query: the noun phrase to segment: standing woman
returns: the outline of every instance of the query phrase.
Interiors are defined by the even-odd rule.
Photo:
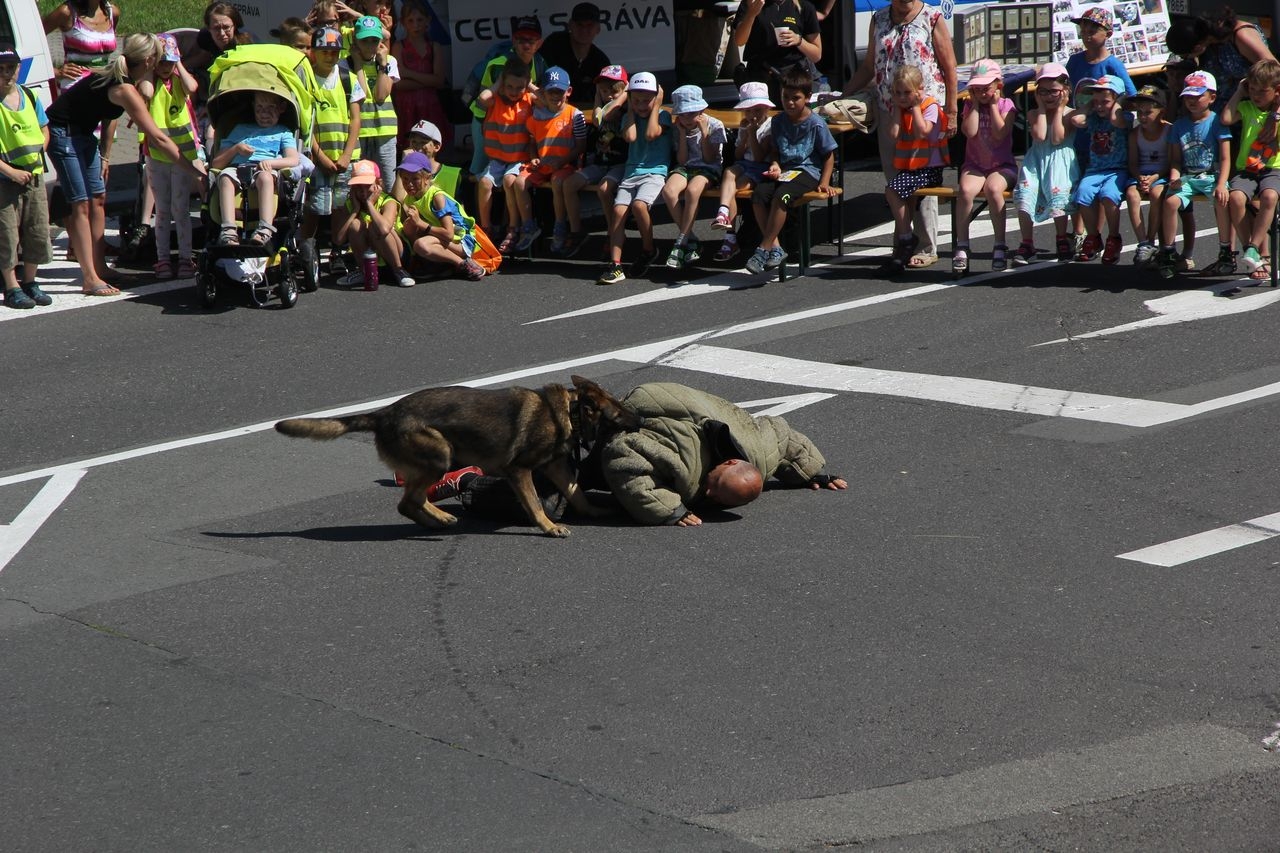
[[[438,92],[448,88],[443,47],[432,39],[432,16],[427,6],[414,0],[406,0],[402,7],[401,22],[405,31],[405,38],[394,43],[391,52],[399,64],[400,79],[395,82],[392,97],[398,118],[398,133],[397,150],[403,150],[406,146],[409,129],[420,121],[430,121],[441,130],[443,148],[452,147],[453,127],[446,114]]]
[[[1181,91],[1183,77],[1197,68],[1212,73],[1219,87],[1211,109],[1220,112],[1254,63],[1264,59],[1275,59],[1257,25],[1238,21],[1234,12],[1228,7],[1222,7],[1217,12],[1196,17],[1173,15],[1165,38],[1168,50],[1184,61],[1168,65],[1171,91]],[[1173,109],[1174,116],[1182,110],[1180,99]]]
[[[878,131],[879,153],[886,182],[894,177],[893,157],[895,142],[889,135],[895,113],[892,91],[894,74],[902,65],[916,65],[922,70],[925,95],[944,105],[947,139],[957,133],[957,73],[952,38],[940,11],[919,0],[892,0],[891,4],[873,13],[869,29],[868,54],[842,90],[849,94],[873,87],[873,101],[879,112]],[[908,266],[914,268],[927,267],[937,262],[937,198],[925,197],[918,206],[913,221],[918,250],[910,258]]]
[[[794,66],[802,66],[811,79],[816,79],[816,64],[822,57],[822,48],[819,18],[811,0],[743,0],[735,19],[732,42],[743,49],[745,71],[734,75],[738,85],[748,81],[766,82],[769,86],[770,96],[775,103],[781,103],[780,82],[783,75]]]
[[[134,83],[146,79],[164,52],[161,41],[153,34],[133,34],[124,39],[122,51],[111,63],[66,89],[47,111],[50,135],[49,151],[72,212],[67,221],[70,239],[82,272],[82,292],[92,296],[113,296],[120,291],[105,281],[106,266],[103,237],[105,222],[105,182],[109,166],[100,154],[111,149],[105,136],[101,144],[93,133],[102,122],[112,122],[125,112],[147,139],[152,151],[159,151],[198,176],[204,176],[203,162],[186,160],[177,146],[152,120],[146,103]]]
[[[46,35],[56,30],[61,32],[65,63],[55,70],[55,81],[60,88],[68,87],[90,72],[107,66],[117,46],[116,27],[120,17],[119,7],[105,0],[68,0],[44,16],[43,25]]]

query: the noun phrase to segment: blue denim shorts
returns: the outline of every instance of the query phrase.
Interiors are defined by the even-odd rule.
[[[101,171],[101,159],[97,138],[91,134],[72,134],[68,127],[49,124],[50,140],[48,152],[58,176],[58,180],[68,202],[73,203],[87,201],[92,197],[105,195],[106,190]]]
[[[353,168],[349,165],[344,171],[331,175],[318,168],[311,174],[306,203],[306,212],[324,216],[330,215],[336,210],[342,209],[346,204],[349,194],[348,183]]]

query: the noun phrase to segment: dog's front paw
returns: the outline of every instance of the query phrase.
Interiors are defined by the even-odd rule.
[[[553,525],[550,529],[546,530],[546,535],[557,538],[566,538],[570,536],[571,532],[569,528],[563,525]]]

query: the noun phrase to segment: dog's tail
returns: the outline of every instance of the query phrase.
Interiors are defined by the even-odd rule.
[[[349,432],[372,431],[376,429],[378,421],[375,412],[335,418],[296,418],[283,420],[275,424],[275,429],[285,435],[309,438],[317,440],[330,440],[341,436]]]

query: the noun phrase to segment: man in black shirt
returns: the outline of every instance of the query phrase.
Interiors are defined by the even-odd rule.
[[[601,70],[612,63],[607,56],[593,44],[601,29],[601,15],[599,7],[590,2],[580,2],[572,10],[567,30],[557,32],[546,37],[538,53],[546,60],[548,67],[558,66],[569,72],[572,89],[568,100],[580,108],[592,106],[595,89],[595,81]]]
[[[744,69],[738,71],[737,84],[750,80],[769,83],[772,100],[780,104],[780,82],[782,74],[795,65],[802,65],[811,77],[822,52],[820,24],[815,8],[809,0],[743,0],[736,15],[733,42],[743,48]]]

